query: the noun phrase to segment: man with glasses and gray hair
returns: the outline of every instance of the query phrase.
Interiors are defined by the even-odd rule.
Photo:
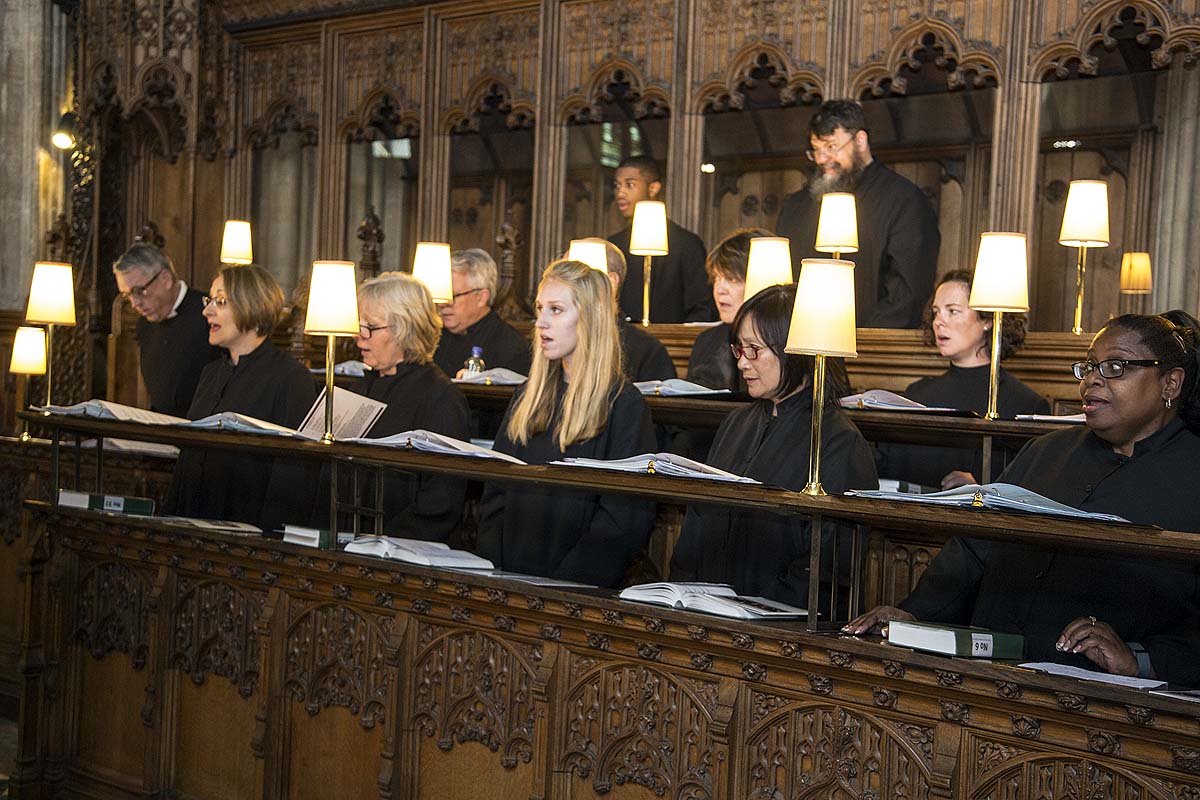
[[[528,376],[531,360],[530,341],[505,322],[492,309],[498,286],[498,270],[492,256],[480,248],[454,251],[451,255],[453,300],[438,307],[444,325],[433,361],[452,379],[456,376],[472,353],[472,347],[481,347],[487,368],[504,368]]]
[[[139,314],[135,334],[139,349],[141,374],[154,411],[184,417],[190,407],[202,369],[222,352],[208,343],[209,324],[202,314],[204,295],[179,278],[169,257],[153,244],[135,241],[112,266],[119,293]]]
[[[828,258],[831,254],[814,251],[822,196],[830,192],[851,192],[856,197],[859,250],[841,257],[854,262],[857,324],[862,327],[919,328],[923,307],[934,286],[940,242],[937,217],[928,197],[918,186],[879,163],[872,155],[865,114],[860,103],[844,100],[825,101],[810,121],[808,158],[815,166],[806,188],[785,197],[776,225],[777,234],[789,238],[795,278],[803,258]]]

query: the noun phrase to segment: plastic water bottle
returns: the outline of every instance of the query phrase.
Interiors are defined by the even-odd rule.
[[[486,370],[486,364],[483,358],[483,348],[479,346],[472,346],[471,355],[464,363],[464,370],[466,374],[479,374]]]

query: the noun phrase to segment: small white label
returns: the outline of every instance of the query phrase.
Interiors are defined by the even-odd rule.
[[[971,655],[977,657],[990,658],[993,653],[993,638],[991,634],[985,634],[971,633],[972,644]]]
[[[124,510],[124,498],[120,496],[104,496],[103,507],[104,511],[122,513]]]

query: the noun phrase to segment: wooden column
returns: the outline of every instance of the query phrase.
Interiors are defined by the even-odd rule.
[[[666,192],[667,208],[672,219],[686,229],[696,231],[700,230],[702,198],[700,164],[703,158],[704,118],[693,105],[694,71],[693,43],[697,41],[695,34],[695,4],[690,0],[676,0],[674,37],[675,43],[675,73],[672,86]]]
[[[425,16],[424,60],[425,88],[422,100],[420,142],[420,188],[418,206],[419,231],[417,239],[428,241],[446,241],[448,229],[450,166],[450,137],[439,129],[440,87],[443,81],[441,50],[441,19],[435,11],[427,9]]]
[[[849,98],[851,93],[850,78],[850,66],[853,50],[853,39],[857,26],[856,3],[852,0],[829,0],[829,17],[827,30],[828,54],[824,92],[824,100]]]
[[[561,248],[564,200],[564,177],[566,169],[566,131],[557,116],[557,106],[560,40],[560,3],[556,0],[542,0],[540,15],[541,42],[539,62],[541,66],[536,104],[534,174],[532,198],[531,266],[526,293],[536,285],[542,268]]]
[[[996,110],[993,126],[993,143],[990,184],[989,230],[1033,233],[1039,140],[1040,88],[1035,76],[1027,74],[1027,57],[1032,37],[1033,15],[1024,4],[1016,3],[1009,8],[1005,53],[1005,66],[996,99]]]
[[[1197,274],[1200,257],[1200,239],[1193,218],[1200,208],[1197,198],[1200,183],[1197,174],[1200,163],[1200,70],[1185,68],[1180,59],[1171,66],[1167,82],[1166,115],[1161,152],[1161,182],[1156,230],[1152,242],[1153,289],[1151,308],[1158,311],[1181,307],[1194,313],[1200,300],[1200,278]]]

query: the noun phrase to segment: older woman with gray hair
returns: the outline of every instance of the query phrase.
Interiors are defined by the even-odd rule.
[[[352,391],[387,404],[386,409],[367,435],[376,439],[412,429],[423,429],[461,439],[468,438],[468,407],[464,396],[432,361],[443,325],[426,287],[408,274],[391,271],[363,282],[358,291],[360,328],[356,343],[370,372],[348,388]],[[465,481],[431,475],[409,475],[389,474],[385,479],[384,493],[385,533],[428,540],[445,540],[456,526],[464,502]]]

